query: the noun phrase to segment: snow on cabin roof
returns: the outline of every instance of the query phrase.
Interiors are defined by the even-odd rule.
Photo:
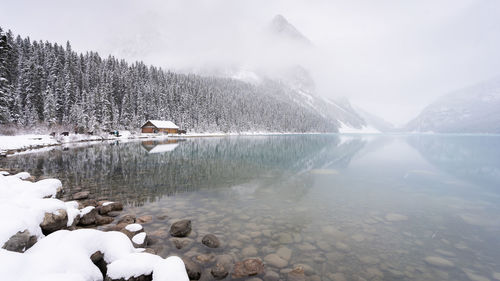
[[[155,120],[148,120],[143,126],[147,123],[150,122],[156,127],[160,129],[164,129],[168,128],[169,129],[179,129],[179,127],[172,122],[171,121]]]

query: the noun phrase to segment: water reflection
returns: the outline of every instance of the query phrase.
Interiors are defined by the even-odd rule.
[[[71,189],[77,188],[88,189],[97,197],[106,197],[131,204],[140,204],[156,200],[162,196],[205,189],[235,186],[251,182],[258,184],[279,180],[285,175],[290,176],[303,173],[313,169],[328,167],[346,167],[353,156],[365,143],[361,140],[353,140],[342,144],[337,136],[329,136],[292,136],[258,137],[207,138],[186,140],[182,139],[170,139],[161,142],[149,141],[125,143],[99,144],[67,150],[57,149],[48,152],[12,157],[2,161],[1,166],[29,171],[36,177],[55,177],[61,179],[64,185]]]
[[[408,143],[420,152],[425,159],[441,170],[454,176],[459,179],[474,183],[494,189],[498,189],[500,181],[500,137],[496,136],[415,136],[408,138]]]

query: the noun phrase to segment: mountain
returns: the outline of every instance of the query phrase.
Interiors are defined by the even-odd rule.
[[[408,123],[407,129],[411,131],[422,132],[451,133],[500,133],[500,76],[493,79],[470,86],[443,96],[436,101],[425,108],[418,117]]]
[[[391,123],[377,116],[362,109],[358,107],[354,107],[357,113],[366,121],[367,125],[381,132],[393,132],[396,130],[395,126]]]
[[[311,41],[299,31],[296,27],[289,23],[287,19],[282,15],[276,15],[272,20],[269,25],[267,31],[273,36],[286,40],[290,40],[295,42],[299,42],[303,44],[312,46]]]

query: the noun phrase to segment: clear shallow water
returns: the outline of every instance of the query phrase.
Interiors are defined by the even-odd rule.
[[[297,264],[305,264],[312,268],[306,271],[309,280],[493,280],[500,277],[500,137],[488,136],[391,136],[369,137],[322,135],[300,135],[190,139],[167,143],[143,142],[94,144],[89,146],[13,157],[0,160],[0,166],[25,170],[38,177],[57,177],[72,191],[90,190],[95,198],[103,197],[127,203],[125,213],[153,216],[153,221],[145,225],[146,232],[156,235],[157,242],[154,246],[162,256],[176,254],[194,258],[206,254],[229,254],[236,261],[252,256],[267,260],[266,270],[277,272],[286,281],[286,270]],[[178,251],[165,235],[173,221],[186,218],[193,220],[192,245]],[[223,243],[222,249],[210,250],[199,243],[204,234],[216,234]],[[285,257],[286,266],[273,266],[268,255],[277,252]],[[205,268],[210,268],[214,262],[208,256]]]

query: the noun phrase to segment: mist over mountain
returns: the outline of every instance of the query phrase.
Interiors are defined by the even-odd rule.
[[[464,88],[443,96],[436,101],[425,108],[420,114],[405,127],[410,131],[423,132],[450,133],[500,133],[500,77],[499,77]]]

